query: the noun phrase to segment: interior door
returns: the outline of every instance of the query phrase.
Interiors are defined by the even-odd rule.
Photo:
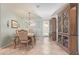
[[[56,41],[56,18],[52,18],[50,21],[50,31],[51,35],[50,35],[52,40],[55,41]]]

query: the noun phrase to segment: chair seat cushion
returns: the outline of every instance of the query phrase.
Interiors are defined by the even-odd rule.
[[[21,41],[19,42],[21,43],[27,43],[31,40],[23,40]]]

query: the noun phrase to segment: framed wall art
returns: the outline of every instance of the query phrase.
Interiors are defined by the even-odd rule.
[[[11,20],[11,28],[18,28],[18,24],[17,21],[13,20]]]

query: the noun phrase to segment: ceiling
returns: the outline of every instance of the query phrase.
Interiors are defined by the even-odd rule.
[[[14,12],[19,15],[21,16],[25,16],[28,12],[30,12],[35,15],[37,15],[43,18],[44,19],[46,19],[50,18],[51,15],[57,10],[63,6],[67,4],[63,3],[19,3],[13,4],[15,3],[11,4],[6,4],[7,8],[13,12]]]

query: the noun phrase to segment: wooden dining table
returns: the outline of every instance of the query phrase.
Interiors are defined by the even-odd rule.
[[[34,34],[32,33],[28,33],[28,38],[31,42],[33,48],[36,43],[36,39]],[[19,44],[19,38],[16,34],[16,36],[14,36],[14,48],[16,48],[17,44],[18,42]]]
[[[31,40],[32,46],[33,48],[36,42],[36,39],[34,34],[32,33],[28,33],[28,39]]]

